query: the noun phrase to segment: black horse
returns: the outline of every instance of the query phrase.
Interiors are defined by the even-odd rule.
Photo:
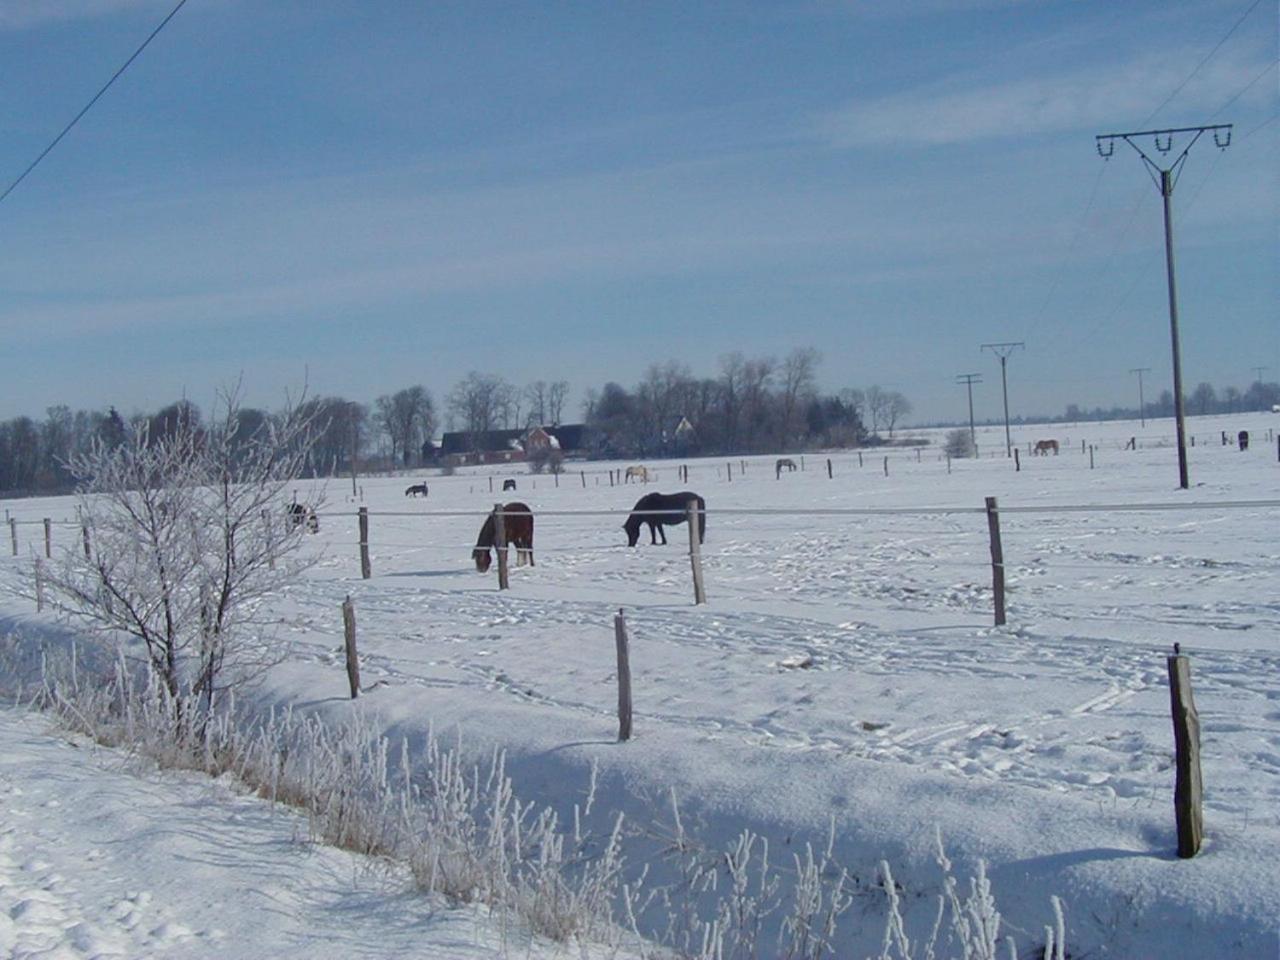
[[[534,517],[527,504],[513,501],[502,506],[504,532],[506,543],[516,548],[517,567],[524,564],[534,565],[533,545]],[[491,548],[496,555],[497,549],[495,545],[496,533],[494,517],[491,513],[483,524],[472,556],[477,569],[481,573],[488,571],[491,564]]]
[[[705,541],[706,518],[704,498],[692,492],[686,491],[674,494],[651,493],[640,498],[636,503],[631,514],[623,526],[628,536],[629,546],[636,546],[642,524],[648,524],[651,534],[651,543],[657,544],[659,535],[663,544],[667,543],[663,526],[685,523],[690,503],[695,505],[698,512],[698,526],[699,544]]]
[[[405,496],[411,496],[415,497],[419,495],[424,497],[428,496],[428,486],[425,482],[409,486],[405,491]]]

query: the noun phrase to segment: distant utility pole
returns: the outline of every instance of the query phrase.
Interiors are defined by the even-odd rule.
[[[1095,138],[1098,152],[1105,161],[1113,155],[1117,138],[1125,141],[1139,154],[1163,198],[1167,277],[1173,362],[1174,394],[1180,488],[1189,489],[1185,428],[1185,415],[1183,398],[1173,244],[1171,196],[1191,148],[1205,132],[1212,132],[1215,145],[1224,150],[1230,144],[1232,124],[1192,127],[1099,135]],[[1151,136],[1157,153],[1168,155],[1172,150],[1175,136],[1188,135],[1189,140],[1168,168],[1162,168],[1135,142],[1133,138]]]
[[[1150,372],[1151,368],[1132,368],[1129,372],[1138,374],[1138,381],[1140,405],[1140,416],[1143,428],[1145,428],[1145,406],[1143,390],[1143,373]]]
[[[1007,387],[1007,359],[1012,352],[1019,349],[1025,349],[1025,342],[982,343],[981,350],[989,350],[1000,358],[1001,368],[1007,457],[1012,457],[1012,452]]]
[[[1269,370],[1269,366],[1255,366],[1250,369],[1254,372],[1255,376],[1254,382],[1262,383],[1262,376],[1265,371]]]
[[[968,389],[968,398],[971,441],[975,455],[977,454],[976,433],[974,419],[974,412],[972,392],[972,384],[982,382],[981,374],[973,373],[957,375],[956,382],[966,384]]]

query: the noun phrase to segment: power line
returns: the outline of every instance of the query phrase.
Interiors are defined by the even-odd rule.
[[[4,201],[13,191],[57,145],[96,103],[170,21],[185,4],[188,0],[180,0],[174,8],[96,94],[11,184],[0,195],[0,202]]]
[[[1180,93],[1235,32],[1235,31],[1260,4],[1263,0],[1255,0],[1246,11],[1242,14],[1228,31],[1178,86],[1139,126],[1145,126],[1149,123]]]

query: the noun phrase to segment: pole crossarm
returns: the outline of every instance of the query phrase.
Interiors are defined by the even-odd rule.
[[[1213,133],[1215,145],[1224,150],[1230,145],[1233,123],[1192,127],[1104,134],[1095,136],[1097,152],[1106,161],[1113,155],[1115,140],[1122,140],[1130,145],[1139,155],[1158,189],[1162,189],[1161,173],[1173,173],[1170,191],[1175,186],[1191,148],[1206,133]],[[1191,134],[1190,139],[1168,167],[1161,167],[1134,139],[1151,137],[1156,151],[1161,154],[1172,153],[1174,137],[1183,134]]]

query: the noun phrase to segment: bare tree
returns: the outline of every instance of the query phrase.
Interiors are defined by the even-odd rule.
[[[449,414],[452,424],[469,435],[472,449],[478,446],[480,436],[496,427],[512,392],[510,386],[499,377],[472,371],[450,391],[447,402]]]
[[[223,396],[217,419],[206,431],[185,418],[163,437],[153,439],[145,426],[114,449],[99,442],[70,462],[79,484],[78,507],[89,532],[91,556],[69,547],[50,572],[49,583],[70,611],[103,631],[104,640],[118,630],[137,639],[145,652],[145,663],[181,712],[189,708],[212,711],[219,692],[251,678],[283,656],[283,647],[258,601],[296,578],[315,559],[298,554],[305,527],[286,520],[285,489],[300,475],[310,447],[311,423],[296,408],[265,422],[250,436],[242,429],[236,392]],[[322,491],[309,492],[312,509],[320,503]]]
[[[781,366],[782,390],[779,429],[780,450],[790,443],[802,441],[805,426],[802,414],[813,394],[817,366],[821,359],[821,354],[815,348],[802,348],[795,350],[785,358]]]
[[[1201,382],[1195,389],[1191,397],[1191,401],[1196,407],[1200,415],[1204,415],[1210,412],[1216,403],[1216,392],[1213,386],[1207,382]]]
[[[897,423],[901,418],[909,415],[912,410],[912,404],[904,395],[896,391],[891,391],[886,395],[883,411],[884,419],[891,438]]]
[[[551,425],[556,426],[561,425],[563,408],[569,391],[569,383],[564,380],[552,381],[548,388],[546,413]]]
[[[378,424],[390,442],[393,462],[399,453],[402,464],[408,467],[411,463],[414,451],[420,449],[422,440],[434,430],[434,409],[429,392],[423,386],[414,386],[378,398],[376,402]]]
[[[872,385],[865,393],[866,408],[870,419],[871,433],[878,434],[880,428],[886,421],[888,398],[888,393],[877,385]]]

